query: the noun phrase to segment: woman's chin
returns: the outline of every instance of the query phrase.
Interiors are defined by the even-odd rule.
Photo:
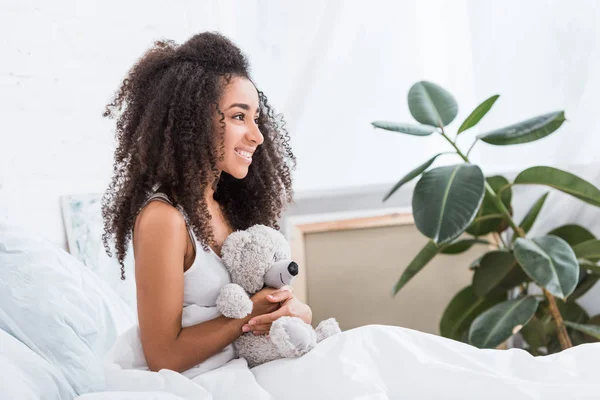
[[[230,175],[237,179],[242,179],[246,177],[248,173],[248,167],[244,167],[242,168],[236,168],[234,169],[230,172],[228,172]]]

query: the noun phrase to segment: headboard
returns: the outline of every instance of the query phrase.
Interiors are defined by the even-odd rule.
[[[404,269],[428,240],[416,228],[410,210],[400,209],[346,214],[330,214],[314,216],[291,217],[286,220],[287,234],[292,247],[292,255],[301,267],[301,273],[294,284],[295,295],[311,306],[315,323],[329,317],[336,317],[343,330],[369,324],[397,325],[431,333],[438,334],[441,315],[454,295],[471,282],[472,274],[468,267],[475,258],[489,250],[486,246],[477,247],[458,255],[439,255],[409,282],[396,296],[392,297],[392,288]]]

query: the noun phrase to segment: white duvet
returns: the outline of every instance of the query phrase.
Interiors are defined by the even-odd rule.
[[[481,350],[465,344],[440,337],[404,328],[375,325],[371,325],[343,332],[322,342],[308,354],[298,359],[277,360],[249,370],[243,359],[235,359],[222,367],[189,379],[168,369],[157,372],[124,370],[114,365],[106,365],[106,381],[110,391],[91,393],[78,397],[78,400],[191,399],[199,400],[212,399],[459,399],[583,399],[598,398],[600,391],[600,379],[597,369],[600,358],[600,343],[582,345],[551,356],[533,357],[523,350]]]

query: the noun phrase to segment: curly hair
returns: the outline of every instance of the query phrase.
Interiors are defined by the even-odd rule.
[[[112,257],[109,241],[113,240],[117,259],[121,267],[121,279],[125,279],[124,261],[135,220],[144,203],[158,186],[165,189],[201,242],[204,251],[209,251],[208,246],[215,243],[204,191],[210,184],[214,192],[213,198],[221,205],[226,219],[234,230],[246,229],[257,223],[280,229],[277,222],[285,206],[292,201],[291,169],[296,168],[296,160],[289,145],[289,137],[282,116],[274,112],[263,92],[257,89],[261,111],[257,125],[264,137],[264,143],[256,150],[246,178],[238,179],[217,169],[217,160],[224,160],[224,115],[217,105],[224,89],[233,77],[242,77],[251,81],[248,62],[241,50],[220,33],[206,32],[194,36],[179,46],[171,40],[158,40],[131,68],[111,102],[107,105],[103,116],[116,119],[116,145],[112,179],[102,198],[102,215],[104,222],[103,244],[108,255]],[[220,117],[219,123],[215,125],[215,109]]]

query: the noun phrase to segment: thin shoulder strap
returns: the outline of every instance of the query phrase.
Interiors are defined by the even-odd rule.
[[[169,197],[165,194],[161,192],[155,192],[148,198],[142,206],[141,208],[145,207],[148,203],[154,200],[157,200],[165,202],[171,205],[175,205],[174,204]]]

